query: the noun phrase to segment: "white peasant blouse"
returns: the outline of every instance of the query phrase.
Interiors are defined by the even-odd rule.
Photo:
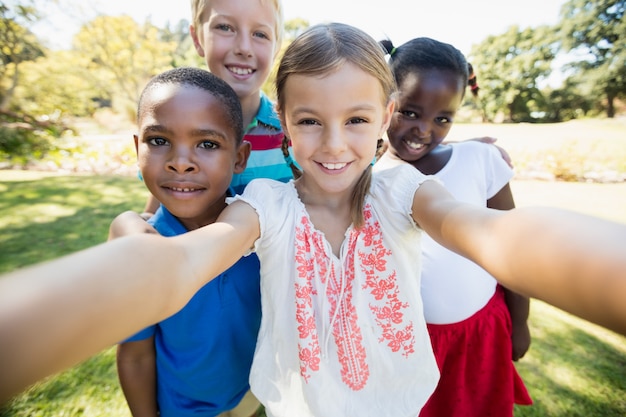
[[[426,328],[420,291],[421,231],[410,217],[414,192],[427,177],[408,164],[374,174],[370,193],[364,202],[365,226],[361,229],[347,228],[339,259],[334,255],[324,235],[313,226],[292,182],[284,183],[266,179],[253,180],[242,194],[227,201],[243,200],[252,206],[259,215],[261,234],[254,247],[261,264],[262,321],[250,377],[251,390],[265,407],[267,415],[273,417],[341,417],[373,416],[416,417],[435,387],[439,374]]]

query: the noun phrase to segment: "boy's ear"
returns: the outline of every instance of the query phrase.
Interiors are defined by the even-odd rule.
[[[195,48],[197,52],[200,57],[205,57],[204,50],[200,42],[194,26],[190,24],[189,28],[190,34],[192,38],[194,45]]]
[[[134,142],[136,153],[137,157],[138,155],[138,149],[139,139],[137,135],[135,133],[133,136]]]
[[[247,162],[251,152],[251,143],[245,140],[244,139],[239,147],[238,146],[236,157],[233,173],[238,174],[243,172],[247,166]]]

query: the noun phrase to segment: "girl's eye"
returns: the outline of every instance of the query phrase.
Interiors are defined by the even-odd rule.
[[[165,139],[161,137],[156,137],[152,138],[150,138],[146,141],[151,145],[156,146],[164,146],[168,144],[168,141]]]
[[[450,118],[446,117],[439,117],[435,119],[438,124],[445,124],[452,123],[452,120]]]
[[[200,143],[198,147],[204,149],[214,149],[218,148],[218,144],[212,141],[208,141],[208,140]]]
[[[418,117],[418,116],[415,112],[411,111],[401,111],[400,113],[404,116],[410,119],[417,119]]]
[[[315,120],[311,119],[303,119],[299,121],[298,120],[297,124],[302,125],[316,125],[318,124]]]
[[[358,124],[367,123],[367,120],[363,118],[359,117],[354,117],[350,119],[349,118],[348,124]]]

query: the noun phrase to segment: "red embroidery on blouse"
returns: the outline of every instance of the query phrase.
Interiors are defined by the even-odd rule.
[[[363,240],[365,248],[359,254],[361,268],[366,277],[363,289],[369,289],[374,299],[370,304],[370,310],[374,313],[377,323],[383,332],[378,340],[382,343],[386,342],[393,352],[401,351],[406,358],[415,351],[415,340],[413,323],[409,320],[405,323],[404,311],[409,307],[408,303],[401,301],[397,284],[397,275],[395,270],[387,271],[386,261],[392,254],[390,250],[386,249],[383,245],[381,229],[379,223],[373,220],[371,206],[366,206],[364,210],[366,225],[362,232],[367,236]]]
[[[372,297],[369,306],[380,329],[380,342],[386,344],[392,352],[402,352],[404,357],[414,352],[413,322],[405,323],[404,311],[409,305],[400,301],[395,270],[387,271],[387,260],[392,253],[383,246],[380,225],[372,219],[371,206],[365,208],[366,226],[359,230],[351,230],[345,250],[346,258],[338,271],[327,253],[323,235],[314,229],[308,218],[304,215],[296,231],[295,241],[296,251],[295,259],[297,274],[295,285],[296,319],[298,324],[300,372],[307,383],[313,373],[319,370],[320,358],[320,345],[313,300],[318,299],[321,306],[328,305],[328,316],[332,322],[332,334],[341,368],[342,381],[353,390],[360,390],[366,385],[370,374],[361,330],[358,325],[358,314],[353,301],[355,274],[355,256],[358,256],[361,270],[365,275],[365,282],[361,288],[369,292]]]

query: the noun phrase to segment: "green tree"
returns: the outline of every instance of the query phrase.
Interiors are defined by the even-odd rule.
[[[570,0],[561,8],[561,18],[560,29],[563,47],[567,52],[572,51],[582,58],[569,65],[581,72],[588,88],[598,97],[604,97],[606,104],[606,113],[609,118],[614,117],[615,113],[614,103],[616,98],[626,96],[626,22],[624,15],[626,8],[626,0]]]
[[[32,61],[39,57],[44,55],[43,49],[36,37],[24,25],[38,18],[35,9],[29,6],[17,4],[11,9],[5,3],[0,3],[0,111],[6,111],[10,109],[14,92],[19,84],[21,64],[25,62]]]
[[[537,28],[528,28],[521,30],[516,26],[512,26],[504,33],[497,36],[489,36],[481,43],[473,47],[468,58],[476,71],[481,89],[481,104],[483,113],[489,120],[493,120],[499,114],[503,114],[506,121],[515,122],[533,120],[532,114],[540,110],[540,104],[544,102],[541,91],[538,85],[551,74],[551,63],[555,55],[556,47],[553,30],[545,25]]]
[[[110,102],[111,98],[100,91],[96,91],[91,83],[85,77],[82,71],[78,70],[83,64],[83,60],[72,51],[50,51],[45,57],[41,57],[34,61],[24,63],[22,74],[23,81],[15,91],[15,100],[26,113],[45,115],[48,120],[59,120],[67,116],[90,117],[103,101]]]
[[[162,31],[148,21],[141,25],[128,16],[99,16],[82,27],[73,40],[74,51],[84,59],[84,64],[81,68],[84,77],[100,90],[117,102],[123,111],[133,112],[140,93],[147,81],[154,75],[172,67],[172,59],[177,47],[176,42],[162,40]]]
[[[38,60],[43,59],[46,52],[37,38],[27,27],[40,18],[32,2],[28,0],[0,3],[0,161],[21,164],[26,163],[30,160],[41,157],[54,148],[56,139],[62,136],[67,129],[61,120],[53,118],[38,105],[40,97],[36,97],[26,100],[20,98],[20,90],[30,82],[28,67]]]

